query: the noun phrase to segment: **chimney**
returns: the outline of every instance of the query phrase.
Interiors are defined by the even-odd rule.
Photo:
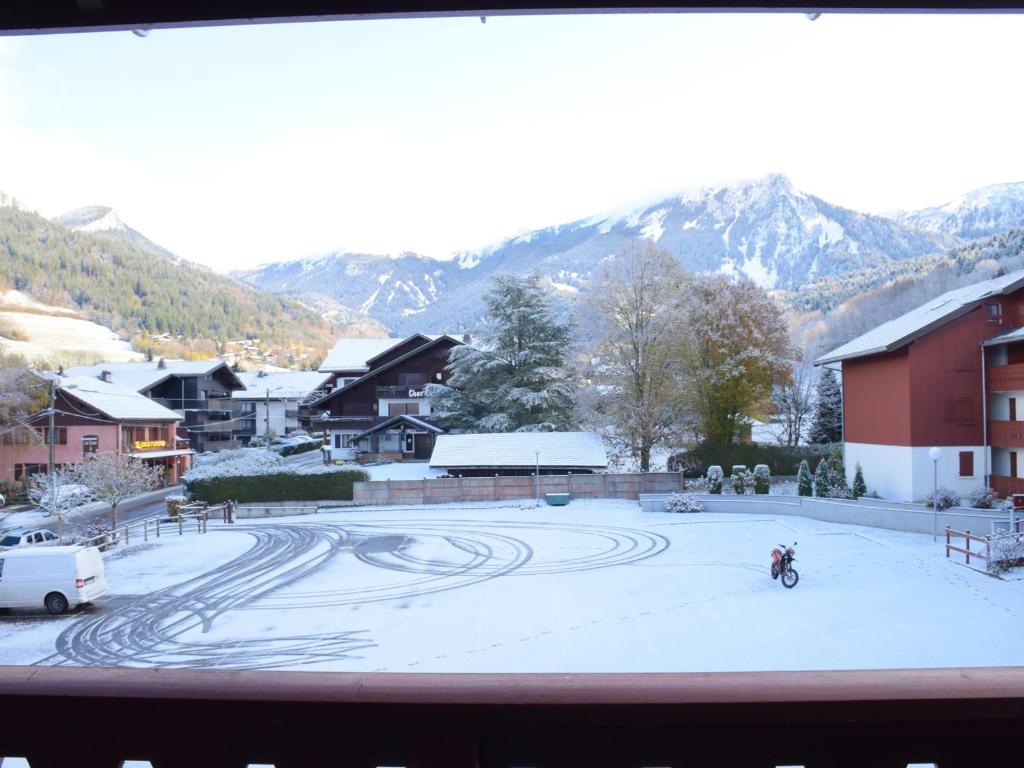
[[[464,333],[462,338],[462,342],[467,345],[470,345],[472,341],[471,336],[469,333]]]
[[[100,380],[107,383],[111,383],[111,372],[107,370],[102,370],[100,373]]]
[[[164,358],[161,357],[158,362],[157,367],[157,369],[162,370],[166,369],[167,367],[166,363]]]

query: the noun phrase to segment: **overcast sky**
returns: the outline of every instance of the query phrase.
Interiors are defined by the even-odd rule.
[[[1024,179],[1024,99],[1020,99],[1024,16],[826,15],[812,22],[802,15],[655,15],[510,18],[371,21],[154,31],[146,38],[120,33],[0,38],[0,190],[47,216],[92,203],[114,206],[130,225],[182,256],[224,270],[340,249],[377,253],[413,251],[441,258],[525,231],[668,195],[679,190],[780,171],[789,175],[797,188],[869,213],[939,204],[980,185]]]

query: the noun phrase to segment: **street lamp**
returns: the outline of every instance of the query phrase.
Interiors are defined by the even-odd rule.
[[[540,493],[539,470],[539,451],[535,451],[535,484],[536,506],[540,507]]]
[[[933,461],[933,494],[932,498],[933,514],[933,541],[937,541],[937,522],[938,506],[937,483],[937,468],[939,460],[942,458],[942,450],[937,447],[931,447],[928,453],[929,458]]]

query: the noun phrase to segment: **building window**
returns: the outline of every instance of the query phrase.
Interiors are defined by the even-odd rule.
[[[973,451],[961,451],[959,454],[959,477],[974,477],[974,455]]]
[[[52,434],[49,427],[37,427],[36,430],[44,444],[67,445],[67,427],[54,427]]]
[[[334,448],[338,449],[342,448],[342,434],[335,434],[334,439],[335,437],[334,444]]]
[[[19,481],[26,480],[33,475],[38,474],[47,474],[47,464],[30,463],[32,464],[15,464],[15,480]]]
[[[388,403],[388,416],[407,415],[419,415],[420,411],[420,404],[417,402],[413,402],[409,403]]]
[[[399,373],[398,376],[399,385],[406,386],[414,386],[424,384],[426,379],[423,373]]]
[[[985,305],[986,324],[1001,324],[1002,312],[1000,303],[990,303]]]

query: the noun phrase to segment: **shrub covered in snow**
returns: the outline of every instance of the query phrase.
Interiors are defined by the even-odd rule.
[[[1018,534],[1005,534],[1003,535],[995,536],[989,541],[987,566],[989,571],[993,573],[1004,573],[1016,567],[1024,565],[1024,535]]]
[[[737,495],[743,495],[753,490],[753,477],[749,470],[744,465],[733,465],[730,474],[733,492]]]
[[[688,494],[673,493],[665,503],[665,509],[667,512],[680,513],[698,513],[704,511],[703,503]]]
[[[798,490],[798,495],[809,497],[813,495],[813,479],[808,464],[806,460],[802,460],[799,466],[797,478]]]
[[[958,505],[960,501],[960,497],[958,493],[948,488],[939,486],[936,492],[936,502],[934,505],[939,511]],[[929,493],[926,497],[925,503],[927,507],[933,507],[933,494]]]
[[[852,488],[852,495],[854,499],[860,498],[867,493],[867,489],[863,474],[862,468],[859,462],[855,466],[855,473]]]
[[[986,487],[979,487],[970,491],[969,498],[972,507],[982,509],[991,509],[995,500],[997,497],[997,493],[994,489]]]
[[[721,494],[724,480],[724,473],[721,466],[713,465],[708,467],[707,478],[707,491],[711,494]]]
[[[768,466],[764,464],[759,464],[755,466],[753,473],[754,494],[768,494],[770,491],[771,477],[770,471]]]

